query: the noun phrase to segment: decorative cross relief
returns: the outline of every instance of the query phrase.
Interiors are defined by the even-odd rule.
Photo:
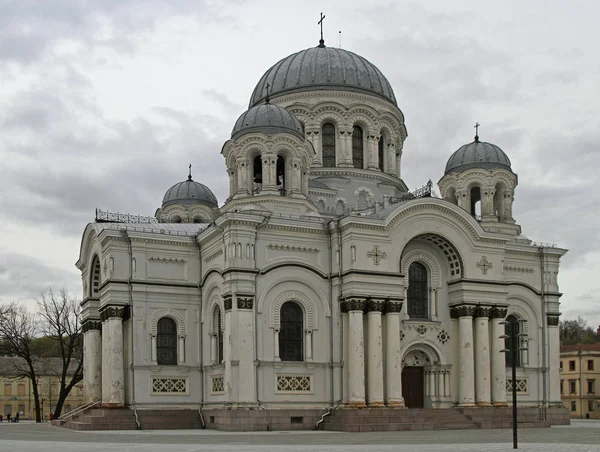
[[[375,245],[372,251],[367,252],[367,256],[372,259],[373,259],[373,263],[377,266],[379,265],[380,261],[380,260],[385,259],[387,254],[384,252],[380,250],[378,245]]]
[[[481,269],[483,275],[486,275],[488,270],[493,268],[493,264],[486,259],[488,258],[484,255],[481,259],[476,265],[477,265],[477,267]]]

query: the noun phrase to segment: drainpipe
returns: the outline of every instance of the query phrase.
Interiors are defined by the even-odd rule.
[[[255,295],[254,310],[254,358],[256,363],[255,368],[255,390],[258,409],[266,410],[267,409],[263,406],[259,396],[259,374],[260,376],[259,369],[261,365],[261,361],[258,356],[258,322],[257,301]],[[255,231],[257,232],[255,242],[258,240],[258,230],[269,222],[271,215],[269,214],[264,217],[261,223],[256,226]],[[270,429],[269,424],[268,417],[267,415],[266,426],[266,430],[269,431]],[[254,261],[256,258],[256,245],[254,250]],[[256,293],[256,286],[255,291]]]
[[[341,300],[343,296],[343,286],[342,267],[343,259],[341,239],[340,223],[340,219],[336,220],[336,225],[338,244],[339,256],[338,271],[338,275],[339,295],[338,300]],[[346,357],[344,353],[344,348],[343,337],[344,333],[343,328],[343,321],[340,328],[340,344],[342,344],[342,358],[344,361],[344,367],[346,364]],[[343,386],[344,370],[341,366],[340,379],[340,386],[343,392]],[[342,395],[342,401],[343,399],[343,393]]]
[[[199,232],[194,238],[194,242],[198,248],[199,270],[198,292],[199,300],[199,311],[200,315],[199,328],[199,367],[201,383],[201,391],[200,406],[198,411],[201,421],[203,430],[206,426],[202,412],[205,396],[205,376],[203,367],[203,343],[204,345],[203,326],[204,321],[203,314],[203,308],[202,285],[203,271],[201,250],[201,246],[198,240]]]
[[[132,389],[132,405],[138,430],[141,429],[141,425],[139,421],[136,407],[135,386],[134,348],[134,325],[135,323],[133,319],[134,311],[134,306],[132,290],[133,264],[132,241],[126,229],[121,232],[128,244],[129,262],[129,269],[128,288],[130,311],[130,362]]]
[[[334,331],[334,322],[333,317],[334,313],[333,308],[333,283],[332,276],[333,264],[332,241],[332,235],[329,227],[329,223],[326,223],[327,232],[330,263],[328,275],[330,293],[329,297],[330,307],[330,379],[330,407],[334,406],[334,341],[333,337]]]
[[[547,354],[547,341],[549,341],[549,333],[546,324],[546,315],[545,292],[545,281],[544,277],[545,267],[545,259],[543,247],[539,247],[541,268],[541,290],[542,312],[542,383],[543,389],[542,412],[541,420],[546,420],[547,398],[547,378],[548,374],[547,363],[548,359]]]

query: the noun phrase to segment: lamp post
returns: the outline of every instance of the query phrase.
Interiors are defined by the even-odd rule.
[[[524,319],[518,319],[513,316],[509,316],[506,320],[499,323],[505,325],[510,325],[509,335],[500,336],[501,339],[505,339],[505,349],[500,351],[504,353],[510,353],[511,361],[511,369],[512,373],[511,377],[512,383],[512,412],[513,434],[513,449],[518,449],[517,434],[517,388],[516,377],[517,353],[528,349],[525,347],[519,347],[519,339],[526,337],[528,334],[517,332],[521,330],[520,326],[527,321]],[[506,347],[506,341],[508,338],[510,346]]]

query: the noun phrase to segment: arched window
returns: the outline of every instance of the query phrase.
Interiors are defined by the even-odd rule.
[[[508,322],[505,326],[505,335],[509,337],[505,339],[505,350],[511,350],[512,346],[510,337],[511,337],[513,327],[517,330],[513,332],[515,335],[520,333],[520,324],[517,320],[516,316],[512,314],[506,317],[505,321]],[[505,357],[506,367],[512,367],[512,352],[505,352]],[[520,367],[522,365],[521,358],[522,354],[521,351],[517,351],[516,356],[516,367]],[[522,340],[518,337],[516,343],[519,348]]]
[[[257,155],[253,160],[253,194],[258,194],[261,192],[263,184],[262,163],[262,159],[261,155]]]
[[[323,167],[336,167],[336,145],[335,126],[331,123],[325,123],[322,127],[322,151]]]
[[[480,220],[482,215],[481,206],[481,191],[479,186],[476,186],[470,189],[471,214],[477,219]]]
[[[353,167],[363,169],[364,155],[363,132],[361,127],[357,126],[353,126],[352,143],[352,149]]]
[[[296,303],[292,301],[288,301],[282,305],[280,315],[279,349],[281,361],[303,361],[303,312],[301,307]]]
[[[285,157],[281,155],[277,156],[276,171],[276,187],[279,192],[282,196],[286,196],[286,164]]]
[[[99,296],[99,288],[101,280],[101,271],[99,259],[97,255],[93,259],[91,269],[90,294],[92,296]]]
[[[409,278],[407,298],[408,306],[408,314],[411,319],[424,319],[428,318],[428,278],[426,266],[418,262],[413,262],[409,268]]]
[[[158,321],[157,328],[157,365],[177,365],[177,325],[175,321],[168,317],[163,317]]]
[[[378,142],[378,164],[380,171],[385,171],[384,160],[385,138],[383,134],[384,133],[382,133]]]
[[[222,325],[221,310],[217,305],[214,310],[213,317],[213,335],[215,336],[216,344],[216,355],[214,358],[217,364],[223,362],[223,336]]]

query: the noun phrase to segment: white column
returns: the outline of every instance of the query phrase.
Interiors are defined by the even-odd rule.
[[[124,361],[123,338],[123,330],[122,323],[124,308],[120,307],[108,307],[100,314],[103,321],[102,348],[102,405],[108,407],[113,407],[124,406],[125,397],[124,388]]]
[[[402,309],[402,303],[397,303],[388,301],[386,304],[386,330],[385,353],[386,376],[385,380],[386,390],[386,405],[390,407],[404,407],[404,402],[402,392],[401,376],[402,372],[402,357],[400,347],[400,313]]]
[[[433,288],[430,288],[430,307],[431,319],[433,320],[437,320],[437,301],[436,292],[437,294],[436,288],[431,287]]]
[[[558,363],[560,359],[559,319],[559,314],[547,314],[548,340],[548,363]],[[561,405],[560,388],[560,371],[557,364],[553,366],[550,366],[548,374],[549,397],[548,399],[551,404]],[[581,390],[584,387],[580,387]]]
[[[154,364],[158,363],[157,362],[157,341],[156,336],[155,334],[151,334],[151,339],[150,343],[151,349],[151,362]]]
[[[84,396],[86,401],[101,400],[102,396],[102,339],[101,334],[102,322],[95,320],[89,320],[84,323],[83,329],[85,329],[84,338]]]
[[[225,401],[229,403],[233,403],[235,396],[235,388],[234,383],[233,368],[232,364],[234,359],[233,352],[232,316],[233,318],[232,309],[233,298],[231,294],[227,294],[223,296],[224,316],[224,339],[223,350],[225,366],[224,383]]]
[[[312,330],[305,330],[305,361],[312,361],[313,359],[313,353],[312,334]]]
[[[379,169],[377,161],[378,159],[378,144],[377,140],[375,136],[370,133],[367,137],[367,168],[375,170]]]
[[[274,333],[274,360],[276,361],[280,361],[279,339],[279,330],[275,328]]]
[[[244,405],[250,405],[254,406],[256,402],[256,392],[254,360],[255,359],[254,350],[253,308],[254,298],[250,296],[236,295],[237,311],[237,329],[238,339],[236,345],[237,349],[238,371],[238,381],[234,383],[238,385],[237,402]]]
[[[436,393],[436,376],[437,372],[434,368],[429,371],[429,395],[432,402],[433,402],[437,394]]]
[[[506,307],[493,307],[491,313],[491,398],[493,406],[507,406],[506,391],[506,377],[505,354],[500,351],[504,348],[504,340],[499,338],[505,334],[504,326],[500,324],[506,316],[507,312]]]
[[[178,341],[179,339],[178,353],[179,351],[179,363],[185,363],[186,359],[185,350],[185,336],[179,336]]]
[[[385,307],[385,300],[369,300],[367,304],[368,310],[367,318],[368,324],[367,357],[368,355],[367,370],[367,403],[371,406],[384,406],[383,391],[383,360],[382,327],[382,313]]]
[[[481,306],[477,306],[475,313],[475,392],[476,401],[478,406],[491,406],[491,397],[490,354],[489,318],[491,311],[491,307]]]
[[[443,392],[443,396],[445,397],[449,397],[451,392],[450,389],[450,372],[448,369],[444,369],[446,370],[443,370],[443,388],[444,388]]]
[[[349,398],[349,315],[347,311],[345,313],[343,310],[342,314],[343,342],[342,346],[343,350],[343,370],[342,381],[343,391],[342,402],[347,405]],[[341,306],[345,310],[345,304]]]
[[[459,390],[458,407],[470,407],[475,406],[474,389],[474,362],[473,339],[473,316],[475,307],[468,305],[460,305],[452,308],[454,312],[453,315],[458,318],[459,336],[458,344],[459,348],[459,367],[458,372]]]
[[[391,143],[387,145],[386,153],[387,151],[387,162],[385,162],[384,172],[385,172],[391,175],[396,175],[397,167],[395,160],[396,158],[395,146]]]
[[[365,305],[365,300],[359,299],[351,299],[345,302],[348,304],[349,320],[349,357],[349,398],[348,402],[350,406],[360,407],[365,405],[365,380],[364,357],[363,318],[363,313]]]

